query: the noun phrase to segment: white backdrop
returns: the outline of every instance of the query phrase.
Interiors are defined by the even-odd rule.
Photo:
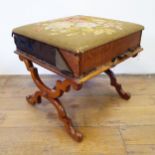
[[[144,25],[145,27],[142,38],[142,46],[144,50],[137,58],[129,60],[119,65],[114,69],[116,73],[146,74],[147,73],[155,73],[155,0],[24,0],[0,0],[0,74],[28,74],[23,64],[19,61],[17,56],[13,52],[15,48],[14,42],[11,36],[11,32],[13,28],[18,26],[43,20],[51,19],[68,16],[77,15],[88,15],[116,19],[138,23]],[[41,70],[41,73],[49,73],[45,70]]]

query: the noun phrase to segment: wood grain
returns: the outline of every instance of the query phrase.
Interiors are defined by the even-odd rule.
[[[25,100],[25,94],[31,94],[36,88],[29,76],[6,76],[0,77],[1,88],[0,91],[0,155],[34,155],[34,151],[38,155],[47,155],[51,154],[56,155],[122,155],[155,155],[155,76],[118,76],[118,81],[122,83],[125,87],[125,89],[132,90],[132,97],[130,101],[125,101],[118,97],[114,89],[109,86],[109,79],[105,76],[101,75],[87,82],[84,86],[82,90],[78,92],[72,91],[59,99],[63,101],[63,103],[70,117],[74,119],[74,127],[82,131],[85,136],[83,142],[79,144],[75,142],[62,130],[63,126],[61,122],[58,121],[57,114],[55,110],[47,100],[43,99],[42,104],[37,105],[34,107],[28,104]],[[56,76],[43,76],[42,79],[48,84],[52,85],[58,77]]]
[[[141,34],[142,32],[140,31],[132,34],[130,34],[130,35],[116,40],[103,45],[95,48],[88,51],[83,54],[82,54],[80,62],[81,73],[88,72],[94,68],[102,65],[106,63],[110,60],[111,60],[118,55],[121,54],[129,49],[137,49],[135,48],[140,47]]]

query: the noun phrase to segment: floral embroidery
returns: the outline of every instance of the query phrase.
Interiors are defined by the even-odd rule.
[[[74,16],[76,17],[71,17],[57,20],[53,21],[47,21],[40,23],[38,23],[38,31],[46,31],[50,32],[49,35],[58,35],[62,34],[67,37],[75,36],[80,34],[81,35],[83,36],[89,33],[91,33],[94,35],[98,35],[105,34],[109,35],[113,34],[117,31],[121,31],[123,29],[122,26],[123,26],[121,22],[112,20],[96,18],[84,16]]]
[[[63,18],[54,20],[50,20],[37,23],[34,23],[22,26],[14,29],[13,32],[18,34],[47,44],[56,47],[67,50],[71,52],[78,53],[82,53],[91,49],[102,45],[115,40],[126,36],[139,31],[143,30],[144,28],[142,25],[126,22],[115,20],[86,16],[73,16],[71,17]]]

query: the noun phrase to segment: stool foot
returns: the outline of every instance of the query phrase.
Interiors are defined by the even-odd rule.
[[[32,105],[35,105],[37,103],[41,103],[42,99],[41,101],[41,92],[40,91],[36,91],[33,95],[30,95],[26,97],[27,102]]]
[[[113,71],[109,69],[104,72],[109,76],[111,83],[112,86],[115,87],[115,88],[118,93],[120,97],[126,100],[129,100],[131,96],[130,94],[124,91],[121,85],[122,84],[117,83],[116,77],[115,76],[113,72],[111,72]]]

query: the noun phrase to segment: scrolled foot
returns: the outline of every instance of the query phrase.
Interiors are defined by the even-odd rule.
[[[131,97],[130,93],[126,92],[123,90],[121,85],[117,83],[117,87],[115,84],[115,86],[113,85],[117,91],[120,97],[126,100],[129,100]]]
[[[83,136],[82,133],[81,133],[73,128],[72,126],[69,133],[70,135],[75,141],[80,142],[83,140]]]
[[[125,100],[129,100],[131,97],[130,93],[126,92],[123,96],[122,98],[127,99]]]
[[[26,99],[29,104],[34,105],[37,103],[41,103],[41,93],[39,91],[37,92],[33,95],[30,95],[26,97]]]
[[[129,100],[131,96],[129,93],[124,91],[121,85],[121,84],[118,83],[115,76],[113,72],[109,69],[110,70],[105,71],[105,73],[109,76],[111,83],[112,86],[115,87],[115,88],[118,93],[120,97],[126,100]]]
[[[66,116],[67,117],[63,119],[65,119],[64,121],[62,120],[64,123],[65,128],[68,133],[75,141],[80,142],[83,140],[83,134],[78,131],[74,128],[72,123],[70,119]],[[66,119],[68,121],[68,123],[66,123]]]

